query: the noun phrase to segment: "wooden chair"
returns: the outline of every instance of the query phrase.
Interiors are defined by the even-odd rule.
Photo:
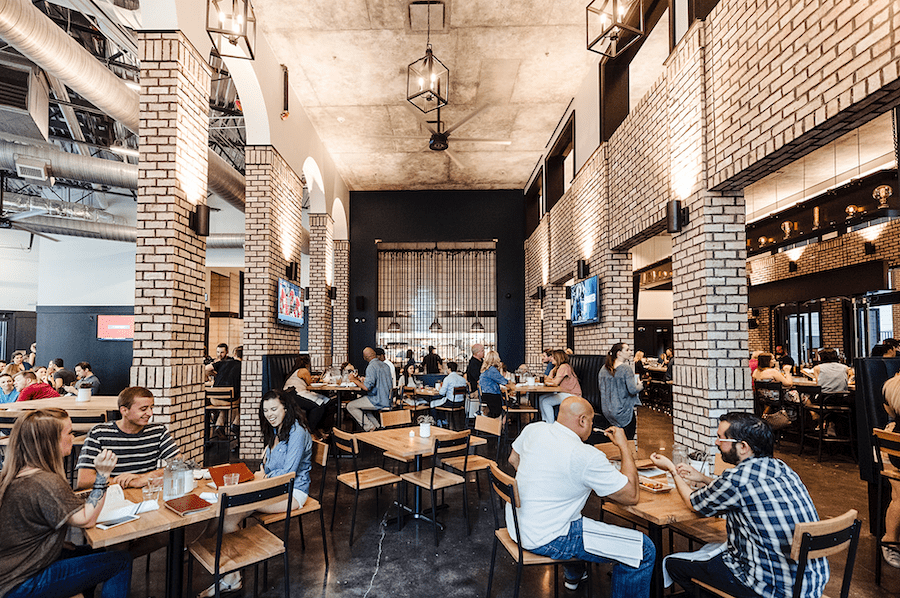
[[[453,457],[442,459],[443,464],[462,473],[465,478],[469,472],[475,472],[475,476],[479,498],[481,494],[478,472],[489,470],[491,465],[499,461],[501,429],[501,423],[499,419],[478,415],[475,421],[475,434],[481,433],[486,437],[491,436],[496,438],[497,444],[497,454],[494,460],[475,454]]]
[[[848,550],[842,581],[841,598],[848,597],[860,532],[861,522],[857,518],[857,511],[852,509],[842,515],[828,520],[796,524],[789,558],[798,564],[793,589],[793,598],[800,598],[802,594],[804,572],[810,559],[824,558]],[[696,579],[692,579],[693,583],[710,595],[725,598],[733,598],[730,594]]]
[[[490,598],[498,545],[502,545],[509,555],[516,563],[516,578],[513,598],[518,598],[523,568],[527,566],[554,565],[554,583],[555,597],[559,596],[559,565],[580,562],[576,559],[556,560],[524,550],[517,542],[512,539],[506,527],[501,527],[501,521],[505,521],[505,504],[510,504],[512,508],[515,536],[521,538],[517,512],[521,504],[516,480],[502,471],[496,464],[492,464],[489,471],[492,488],[491,504],[495,528],[490,570],[486,597]],[[587,585],[589,598],[591,595],[591,585],[589,576]],[[590,563],[586,563],[588,573],[590,573]]]
[[[853,434],[854,425],[853,414],[853,402],[850,393],[823,393],[820,386],[797,387],[801,394],[806,395],[810,398],[809,404],[800,404],[800,445],[798,454],[802,454],[806,439],[817,441],[817,460],[821,463],[823,444],[848,444],[851,448],[851,454],[855,451],[855,438]],[[827,424],[833,424],[836,418],[846,424],[845,433],[834,436],[826,436],[826,430]],[[817,416],[818,428],[807,429],[807,414]]]
[[[380,412],[381,420],[381,424],[383,428],[403,427],[412,425],[412,409],[407,408],[390,411],[384,411]],[[382,469],[386,464],[385,460],[388,458],[406,465],[406,470],[408,471],[411,463],[415,461],[415,457],[410,457],[397,454],[390,451],[383,451]]]
[[[447,488],[459,485],[463,485],[463,511],[467,529],[467,536],[470,532],[466,482],[465,478],[442,468],[441,460],[443,455],[454,453],[459,453],[463,460],[458,470],[466,471],[471,434],[470,430],[466,430],[449,435],[442,439],[435,439],[433,453],[433,467],[421,471],[407,472],[401,475],[402,480],[415,485],[430,492],[433,528],[434,532],[435,546],[438,546],[437,511],[437,505],[436,494],[437,490],[443,491]]]
[[[504,387],[503,394],[505,399],[502,405],[503,413],[506,429],[506,437],[510,438],[509,432],[510,416],[515,416],[518,423],[518,429],[520,433],[523,426],[522,421],[523,416],[527,419],[526,424],[531,422],[540,413],[538,409],[526,403],[519,404],[518,406],[511,406],[509,392]]]
[[[453,424],[456,414],[462,414],[465,418],[465,407],[467,392],[467,388],[463,386],[461,387],[455,387],[453,393],[453,400],[435,408],[433,410],[446,416],[451,429],[456,429]]]
[[[196,558],[208,572],[213,573],[216,592],[216,598],[220,596],[219,581],[223,575],[253,565],[257,567],[259,563],[280,555],[284,558],[284,596],[288,598],[290,592],[289,573],[290,569],[287,548],[289,540],[290,520],[289,515],[290,503],[288,499],[284,520],[284,535],[281,539],[262,525],[248,526],[231,533],[224,533],[225,516],[252,512],[262,507],[280,502],[291,497],[295,473],[279,476],[226,487],[219,495],[219,516],[216,536],[201,539],[190,545],[188,549],[193,558],[188,561],[188,584],[193,578],[193,562]]]
[[[327,546],[327,540],[325,535],[324,514],[322,507],[328,458],[328,445],[316,440],[312,440],[312,463],[321,466],[321,475],[317,498],[309,496],[303,506],[297,509],[291,510],[287,516],[291,518],[297,518],[301,541],[301,547],[305,552],[305,540],[302,522],[303,515],[318,512],[320,521],[320,528],[322,539],[324,560],[326,571],[329,565]],[[284,520],[286,513],[258,513],[254,516],[265,526]]]
[[[877,489],[876,514],[877,512],[876,532],[875,577],[876,585],[880,585],[882,565],[882,547],[889,546],[900,549],[900,542],[884,542],[882,538],[885,532],[884,508],[882,502],[884,484],[889,480],[894,480],[900,482],[900,471],[890,467],[885,468],[884,457],[900,458],[900,433],[887,431],[880,429],[874,429],[872,440],[876,457]]]
[[[350,545],[352,546],[358,503],[359,493],[364,490],[377,489],[401,482],[400,477],[381,468],[377,467],[360,470],[358,464],[359,447],[356,436],[334,427],[332,434],[333,447],[336,451],[352,456],[353,470],[345,473],[340,473],[340,459],[336,459],[338,473],[336,480],[333,508],[330,527],[333,531],[339,487],[343,484],[355,491],[354,503],[349,540]],[[378,506],[378,496],[376,493],[376,512],[380,510]],[[398,517],[399,515],[400,507],[398,503]]]

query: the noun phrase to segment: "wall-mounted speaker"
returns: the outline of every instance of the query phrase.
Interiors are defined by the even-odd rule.
[[[681,200],[671,200],[666,204],[667,232],[672,234],[680,232],[684,226],[689,223],[689,211],[687,207],[682,208]]]
[[[751,311],[751,313],[754,318],[758,318],[760,315],[760,309],[758,308],[752,308]]]
[[[577,278],[580,279],[588,278],[590,270],[588,262],[585,260],[581,259],[577,261],[576,266]]]
[[[756,329],[759,327],[758,320],[755,318],[750,318],[748,321],[748,328],[751,329]]]
[[[361,296],[356,296],[355,301],[357,311],[364,311],[365,309],[366,302],[365,297],[360,295]]]

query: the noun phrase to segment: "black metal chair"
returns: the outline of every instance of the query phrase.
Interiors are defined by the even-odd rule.
[[[855,443],[853,413],[853,399],[850,393],[822,393],[820,386],[800,388],[801,393],[809,396],[809,402],[800,404],[800,448],[798,454],[802,454],[807,439],[817,442],[817,459],[820,463],[822,459],[822,449],[825,444],[846,444],[850,446],[855,459]],[[808,429],[808,424],[813,423],[812,414],[815,414],[818,425],[812,429]],[[827,428],[829,424],[834,425],[835,434],[831,436],[827,435]]]

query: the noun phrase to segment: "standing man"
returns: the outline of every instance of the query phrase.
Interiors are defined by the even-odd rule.
[[[77,484],[78,489],[91,487],[96,476],[94,465],[95,456],[105,449],[113,451],[119,458],[110,478],[110,484],[119,484],[124,488],[145,486],[152,475],[158,471],[160,461],[177,457],[180,451],[164,425],[150,423],[153,413],[154,397],[148,389],[140,387],[129,387],[120,392],[117,403],[122,419],[97,425],[91,431],[85,441],[76,467],[78,471]]]
[[[441,373],[441,368],[444,360],[435,352],[435,346],[428,346],[428,354],[423,359],[423,365],[426,374],[437,374]]]
[[[28,371],[24,371],[15,375],[14,379],[15,387],[19,392],[17,401],[24,401],[41,399],[46,398],[55,398],[60,396],[49,384],[45,383],[39,382],[34,372]]]
[[[733,412],[720,416],[716,442],[725,462],[734,465],[718,478],[707,477],[684,463],[676,468],[668,457],[653,454],[651,458],[656,466],[672,473],[679,493],[688,506],[707,518],[723,514],[727,522],[728,539],[725,551],[706,561],[689,561],[672,554],[666,561],[667,573],[690,595],[699,596],[699,588],[690,580],[697,579],[739,598],[754,598],[758,596],[791,596],[797,567],[783,548],[791,546],[795,524],[818,521],[818,515],[807,489],[796,473],[783,462],[773,457],[774,437],[771,427],[763,420],[749,413]],[[820,597],[829,578],[828,559],[810,559],[803,576],[804,598]],[[702,484],[700,489],[692,491],[685,480]]]
[[[478,343],[471,346],[472,356],[469,360],[465,373],[465,377],[469,387],[470,398],[469,407],[470,413],[466,413],[467,417],[474,417],[479,407],[478,384],[481,372],[485,351],[483,344]]]
[[[795,363],[794,359],[784,351],[783,345],[777,345],[775,351],[775,356],[781,370],[788,374],[791,374]]]
[[[0,403],[7,403],[16,401],[18,397],[19,393],[15,386],[12,376],[8,374],[0,374]]]
[[[367,391],[367,394],[347,404],[347,411],[366,432],[373,430],[381,426],[377,417],[369,412],[390,408],[391,404],[390,399],[392,388],[390,369],[386,363],[378,359],[374,349],[366,347],[363,352],[364,359],[368,362],[364,381],[355,374],[351,374],[348,379],[363,390]]]
[[[216,365],[221,362],[234,359],[228,355],[229,349],[227,343],[221,343],[217,345],[216,352],[216,358],[213,362],[209,363],[204,366],[207,378],[207,379],[214,378],[217,374],[217,370]]]
[[[622,505],[633,505],[639,502],[639,478],[632,454],[632,446],[621,428],[611,427],[604,431],[622,453],[621,472],[611,465],[603,452],[584,443],[593,431],[593,408],[584,398],[572,396],[565,399],[560,406],[559,416],[554,423],[538,422],[527,425],[513,444],[509,462],[517,471],[516,477],[521,503],[517,514],[522,537],[517,540],[525,550],[556,559],[576,558],[593,562],[614,563],[610,594],[611,598],[643,598],[648,596],[656,550],[651,540],[639,532],[601,523],[582,517],[581,512],[591,492]],[[566,588],[574,591],[587,576],[583,563],[565,566]],[[513,512],[507,507],[507,529],[514,532]],[[601,530],[605,538],[598,542],[594,539]]]

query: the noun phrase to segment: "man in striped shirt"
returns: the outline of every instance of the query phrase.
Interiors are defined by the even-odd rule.
[[[118,405],[122,419],[97,425],[91,431],[85,441],[78,460],[78,489],[87,488],[93,485],[96,475],[93,465],[95,456],[103,449],[110,449],[119,459],[111,474],[110,483],[120,485],[124,488],[145,486],[152,475],[158,472],[159,462],[178,456],[179,450],[172,437],[163,425],[150,423],[153,413],[154,397],[148,389],[140,387],[130,387],[122,391],[118,397]]]

